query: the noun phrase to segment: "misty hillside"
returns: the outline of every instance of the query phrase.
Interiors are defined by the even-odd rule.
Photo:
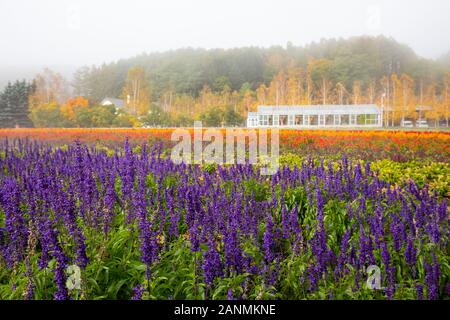
[[[99,66],[78,68],[70,79],[59,72],[47,68],[37,73],[32,82],[16,82],[7,86],[0,94],[0,126],[25,125],[25,118],[29,118],[36,127],[102,127],[117,126],[121,127],[145,125],[186,126],[199,119],[209,126],[220,126],[222,122],[231,125],[242,125],[248,113],[265,104],[286,105],[386,103],[393,110],[392,125],[404,118],[407,109],[409,118],[414,119],[419,116],[411,111],[418,105],[430,106],[428,113],[419,115],[434,121],[435,125],[444,119],[448,122],[447,102],[449,97],[450,74],[446,56],[436,61],[421,58],[409,47],[390,38],[380,36],[325,40],[302,47],[294,46],[289,43],[284,47],[274,46],[269,48],[249,47],[230,49],[198,49],[188,48],[165,52],[145,54]],[[115,105],[122,108],[120,114],[99,104],[105,97],[112,98]]]
[[[214,91],[221,91],[225,84],[237,91],[245,84],[255,90],[261,83],[268,84],[280,70],[297,67],[307,70],[309,61],[316,59],[326,59],[330,61],[330,80],[335,83],[340,82],[349,87],[355,81],[361,81],[363,88],[371,81],[380,79],[384,75],[392,73],[406,73],[416,80],[440,79],[446,71],[442,63],[421,58],[409,47],[390,38],[382,37],[365,37],[324,40],[302,47],[289,45],[285,47],[277,46],[266,48],[250,47],[230,49],[213,49],[209,50],[188,48],[159,53],[144,54],[100,66],[80,68],[75,75],[75,93],[86,96],[93,101],[98,101],[107,96],[120,97],[129,68],[135,66],[142,66],[145,70],[152,89],[152,98],[157,99],[166,91],[185,93],[196,96],[206,84]]]
[[[25,65],[15,66],[10,65],[6,66],[0,66],[0,90],[4,88],[9,82],[13,82],[17,80],[23,80],[30,81],[40,72],[42,72],[42,67],[35,65],[31,65],[23,64]],[[65,78],[70,81],[74,72],[77,68],[76,66],[60,65],[49,65],[48,67],[53,70],[61,74]]]
[[[445,54],[443,55],[437,60],[444,68],[449,69],[450,69],[450,50]]]

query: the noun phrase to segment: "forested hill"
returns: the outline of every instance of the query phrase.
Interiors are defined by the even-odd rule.
[[[230,49],[213,49],[209,50],[188,48],[159,53],[144,54],[131,58],[99,66],[80,68],[74,75],[75,94],[86,96],[93,101],[98,101],[107,96],[121,96],[129,68],[142,65],[150,83],[152,100],[158,100],[165,92],[182,93],[197,96],[204,86],[208,85],[213,91],[220,92],[226,84],[233,90],[239,90],[243,85],[255,90],[262,83],[268,84],[279,71],[291,68],[298,68],[311,72],[313,60],[327,59],[327,78],[333,83],[341,83],[350,88],[355,81],[360,81],[363,88],[373,81],[377,81],[385,75],[406,73],[415,80],[428,81],[433,80],[440,81],[449,68],[445,63],[424,59],[416,55],[412,49],[391,39],[383,36],[373,37],[364,36],[347,39],[325,40],[302,47],[288,44],[286,47],[276,46],[268,48],[250,47]]]
[[[255,110],[258,105],[360,104],[367,103],[385,104],[391,112],[389,116],[392,125],[397,125],[405,118],[416,120],[420,116],[432,121],[436,127],[441,122],[450,123],[450,69],[447,55],[438,60],[429,60],[419,57],[407,46],[399,43],[392,39],[381,37],[360,37],[336,40],[325,40],[302,47],[293,46],[264,48],[252,47],[229,49],[195,49],[189,48],[159,53],[145,54],[100,66],[82,67],[75,72],[70,85],[62,75],[47,68],[37,75],[31,83],[19,82],[8,85],[0,95],[0,126],[26,125],[25,121],[28,117],[36,127],[53,127],[168,126],[191,126],[194,120],[202,120],[207,126],[243,125],[248,112]],[[121,112],[102,106],[98,103],[106,97],[123,99]],[[416,111],[417,106],[427,106],[427,110],[419,115]]]

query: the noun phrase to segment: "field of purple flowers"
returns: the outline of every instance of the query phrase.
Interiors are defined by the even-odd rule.
[[[447,299],[450,293],[449,220],[447,201],[410,181],[402,186],[392,185],[379,179],[368,163],[364,165],[352,163],[343,158],[337,166],[305,160],[301,166],[283,167],[275,176],[263,176],[251,165],[219,166],[178,165],[161,156],[161,150],[143,145],[137,153],[126,142],[123,149],[110,153],[78,143],[65,147],[50,147],[37,142],[16,140],[0,143],[0,299]]]

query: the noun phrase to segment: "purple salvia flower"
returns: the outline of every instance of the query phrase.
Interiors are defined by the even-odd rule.
[[[425,280],[427,288],[428,295],[428,299],[433,300],[434,300],[438,299],[439,281],[439,277],[440,271],[439,264],[437,261],[435,254],[433,252],[432,259],[432,264],[430,264],[426,261],[424,261],[425,275]]]
[[[272,219],[270,212],[267,217],[267,220],[266,229],[264,233],[263,240],[263,247],[265,260],[266,264],[271,264],[275,257],[274,256],[274,246],[273,229],[274,227]]]
[[[8,243],[4,249],[4,253],[8,266],[11,268],[23,260],[27,242],[28,232],[25,224],[25,220],[20,210],[20,204],[21,200],[19,184],[12,178],[8,177],[3,181],[2,196],[2,201],[1,206],[5,215],[5,224],[8,237]]]
[[[62,251],[59,244],[55,249],[54,255],[56,259],[57,264],[53,270],[54,274],[54,280],[57,286],[57,290],[54,294],[54,300],[69,300],[68,290],[66,286],[66,282],[67,278],[66,279],[65,271],[67,267],[68,258],[66,256]]]
[[[209,247],[207,251],[205,251],[204,256],[203,273],[205,278],[205,282],[207,286],[212,286],[215,278],[223,276],[223,268],[221,260],[220,255],[214,247],[213,241],[209,241]]]
[[[234,300],[233,295],[233,290],[230,288],[229,287],[227,294],[227,300]]]
[[[340,249],[340,253],[338,259],[338,264],[336,269],[335,270],[335,275],[338,280],[344,271],[344,268],[349,259],[348,252],[350,236],[351,236],[351,229],[350,229],[345,232],[343,237],[341,241]]]
[[[143,285],[139,284],[132,289],[133,293],[131,300],[142,300],[142,296],[145,291],[145,289]]]
[[[405,259],[408,265],[413,268],[415,269],[417,258],[416,250],[412,236],[409,236],[408,239],[405,251]]]
[[[417,294],[417,300],[423,300],[423,285],[419,284],[415,284],[415,286]]]

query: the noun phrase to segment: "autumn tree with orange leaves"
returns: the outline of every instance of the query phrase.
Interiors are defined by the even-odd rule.
[[[86,108],[90,105],[87,99],[83,97],[75,97],[67,100],[65,104],[61,106],[61,112],[64,117],[69,121],[73,123],[74,122],[75,122],[76,111],[81,108]]]

